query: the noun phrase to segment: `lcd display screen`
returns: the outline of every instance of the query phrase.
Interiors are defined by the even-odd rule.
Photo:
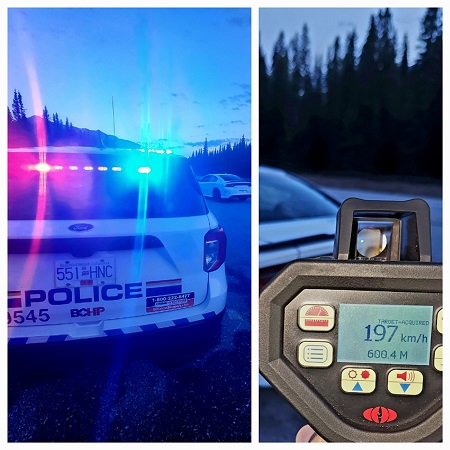
[[[428,365],[430,360],[430,352],[433,306],[405,305],[355,304],[340,304],[338,324],[338,343],[337,362],[344,362],[380,364],[395,364]]]

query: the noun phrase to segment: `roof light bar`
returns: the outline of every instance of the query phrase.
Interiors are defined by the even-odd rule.
[[[65,170],[76,171],[80,170],[89,171],[94,171],[96,168],[98,171],[105,172],[111,170],[114,172],[120,172],[124,169],[119,166],[114,166],[110,167],[104,166],[98,166],[96,167],[88,165],[81,167],[74,165],[67,166],[57,165],[52,166],[46,163],[37,163],[39,164],[27,165],[28,170],[35,170],[42,173],[46,173],[52,170],[59,171]],[[151,172],[151,168],[147,166],[143,166],[136,169],[140,173],[147,174]],[[171,152],[170,150],[166,152]]]

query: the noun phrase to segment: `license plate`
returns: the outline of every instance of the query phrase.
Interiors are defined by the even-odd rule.
[[[97,259],[69,260],[59,260],[55,261],[55,281],[56,287],[72,287],[93,286],[114,283],[116,278],[115,273],[115,266],[113,258],[99,258]]]

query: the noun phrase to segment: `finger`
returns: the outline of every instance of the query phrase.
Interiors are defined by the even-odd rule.
[[[315,432],[314,431],[309,425],[306,425],[299,430],[296,436],[296,442],[309,442],[312,437],[314,437]]]
[[[325,442],[308,424],[300,429],[296,436],[296,442],[313,442],[311,443]]]

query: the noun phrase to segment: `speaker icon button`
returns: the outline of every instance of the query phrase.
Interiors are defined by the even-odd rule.
[[[391,394],[396,395],[411,396],[418,395],[422,392],[423,388],[423,375],[420,371],[414,370],[391,370],[388,374],[388,390]]]

